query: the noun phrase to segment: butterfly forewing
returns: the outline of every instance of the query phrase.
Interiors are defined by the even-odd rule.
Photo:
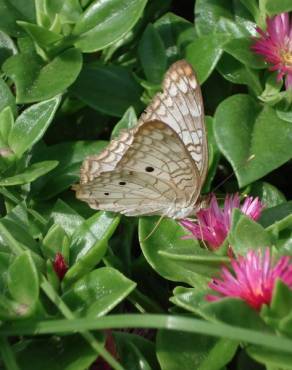
[[[166,73],[163,83],[163,92],[156,95],[140,119],[139,123],[145,122],[153,119],[157,119],[166,123],[177,132],[196,164],[201,176],[200,179],[203,184],[208,166],[208,151],[206,133],[204,119],[204,113],[202,97],[200,87],[190,64],[183,60],[173,64]]]
[[[182,218],[194,213],[194,208],[206,175],[208,163],[208,152],[202,98],[200,88],[190,65],[185,61],[178,61],[171,66],[166,74],[163,84],[163,92],[156,95],[153,100],[139,120],[137,125],[134,129],[122,132],[118,139],[112,140],[105,150],[98,155],[89,157],[84,162],[81,169],[81,178],[80,185],[75,186],[76,194],[78,198],[87,202],[92,208],[119,212],[130,216],[159,214],[175,218]]]

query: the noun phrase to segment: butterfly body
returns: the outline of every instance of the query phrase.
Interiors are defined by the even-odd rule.
[[[207,144],[202,99],[200,89],[191,67],[186,61],[180,61],[173,64],[168,71],[164,80],[163,92],[156,95],[153,100],[139,120],[137,126],[130,130],[122,132],[118,138],[111,141],[105,150],[98,155],[87,158],[82,165],[80,185],[75,186],[77,198],[86,201],[92,208],[117,212],[130,216],[147,215],[162,215],[177,219],[184,218],[194,214],[199,206],[198,198],[206,174],[208,161]]]

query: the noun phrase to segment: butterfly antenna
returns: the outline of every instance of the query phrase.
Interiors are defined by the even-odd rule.
[[[150,238],[157,229],[161,222],[165,217],[165,215],[161,215],[159,219],[154,227],[151,231],[142,241],[143,242],[144,242]]]
[[[231,178],[233,177],[235,173],[234,172],[234,171],[229,175],[215,187],[215,188],[211,191],[215,193],[216,191],[217,190],[225,183]],[[255,158],[255,155],[253,154],[248,158],[247,159],[243,165],[237,168],[237,169],[241,168],[247,164],[247,163]]]

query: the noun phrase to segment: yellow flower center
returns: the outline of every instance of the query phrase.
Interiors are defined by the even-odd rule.
[[[281,55],[283,62],[284,60],[285,65],[290,66],[292,67],[292,51],[290,50],[285,50],[283,51],[282,51]]]

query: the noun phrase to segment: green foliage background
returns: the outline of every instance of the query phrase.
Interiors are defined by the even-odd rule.
[[[271,306],[256,312],[240,301],[231,298],[208,304],[205,299],[206,285],[223,263],[228,263],[226,248],[230,242],[237,254],[244,254],[248,249],[269,246],[278,255],[292,255],[291,160],[292,154],[292,93],[283,89],[262,59],[254,55],[250,49],[257,25],[264,28],[266,17],[292,10],[291,0],[202,0],[181,2],[168,0],[0,0],[0,192],[1,196],[0,247],[0,369],[71,370],[94,369],[96,357],[101,356],[115,369],[152,370],[201,369],[292,369],[292,292],[278,281]],[[78,181],[80,165],[87,156],[99,153],[120,130],[135,125],[137,118],[159,89],[164,74],[170,63],[183,58],[191,62],[198,76],[204,97],[210,156],[209,170],[204,192],[209,192],[224,179],[229,178],[218,190],[222,194],[238,191],[260,197],[266,206],[258,223],[234,211],[231,231],[224,246],[216,253],[206,250],[195,240],[181,240],[186,231],[175,221],[164,219],[155,233],[146,239],[156,225],[157,217],[130,219],[106,212],[94,212],[87,205],[76,200],[70,186]],[[117,330],[112,332],[117,353],[110,354],[105,348],[106,329],[149,328],[155,329],[148,338]],[[57,253],[62,253],[69,267],[62,283],[54,271],[53,262]]]

